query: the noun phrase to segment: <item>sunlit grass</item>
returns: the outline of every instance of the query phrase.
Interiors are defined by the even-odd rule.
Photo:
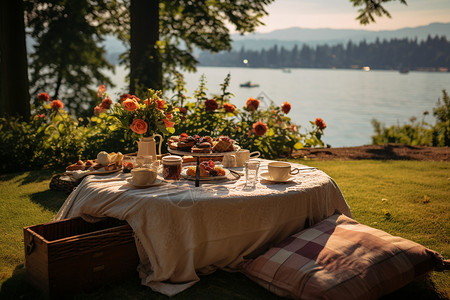
[[[390,161],[309,161],[299,160],[300,163],[320,168],[332,177],[339,186],[350,207],[354,218],[359,222],[414,241],[439,252],[446,258],[450,258],[450,163],[436,162]],[[49,191],[48,186],[53,171],[35,171],[4,175],[0,175],[0,299],[35,299],[43,296],[27,285],[24,272],[23,227],[50,221],[68,195],[61,192]],[[241,274],[220,271],[202,278],[200,282],[174,298],[178,299],[277,299]],[[80,299],[141,299],[145,298],[166,299],[163,295],[153,292],[148,288],[141,285],[138,278],[133,278],[118,285],[108,285],[94,293],[75,296]],[[391,298],[440,299],[439,293],[445,293],[448,298],[450,277],[448,273],[433,272],[424,287],[422,282],[415,282],[395,294]]]

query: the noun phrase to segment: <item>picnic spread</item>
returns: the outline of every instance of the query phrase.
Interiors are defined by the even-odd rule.
[[[143,188],[136,188],[127,181],[131,175],[122,172],[101,176],[87,176],[68,198],[56,216],[56,220],[80,216],[91,221],[108,216],[127,221],[135,232],[140,259],[139,272],[143,284],[167,295],[174,295],[191,286],[199,280],[197,272],[203,274],[212,272],[218,268],[236,270],[245,257],[282,240],[292,234],[329,216],[337,209],[351,217],[350,210],[336,183],[322,171],[297,164],[293,164],[303,170],[291,180],[285,183],[276,183],[262,179],[253,190],[245,191],[245,179],[242,175],[237,181],[234,177],[217,180],[203,181],[199,188],[192,180],[184,180]],[[261,159],[261,172],[266,171],[269,161]]]

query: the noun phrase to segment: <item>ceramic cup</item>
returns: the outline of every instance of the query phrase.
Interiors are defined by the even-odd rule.
[[[232,154],[227,154],[223,156],[222,162],[223,166],[228,168],[237,166],[236,165],[236,160],[237,162],[236,155]]]
[[[279,181],[283,181],[289,179],[289,176],[292,175],[298,174],[300,170],[297,168],[291,169],[291,164],[287,162],[271,162],[268,164],[268,168],[269,176],[274,180]]]
[[[235,153],[236,159],[236,167],[242,167],[246,164],[244,163],[251,158],[256,158],[260,156],[260,152],[259,151],[255,151],[250,153],[250,151],[246,149],[242,149]]]
[[[132,178],[132,183],[138,185],[144,186],[145,185],[153,184],[155,181],[157,176],[157,172],[155,170],[148,168],[134,168],[131,170]]]

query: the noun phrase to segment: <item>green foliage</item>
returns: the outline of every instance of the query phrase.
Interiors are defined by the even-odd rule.
[[[380,17],[385,16],[391,18],[390,13],[384,8],[382,4],[386,2],[391,2],[396,0],[376,0],[378,1],[370,0],[350,0],[355,7],[364,6],[357,11],[360,13],[356,19],[363,25],[367,25],[375,22],[375,17]],[[402,4],[407,5],[406,0],[397,0]]]
[[[31,29],[30,34],[34,42],[30,57],[30,76],[31,94],[37,94],[43,91],[48,91],[54,99],[64,99],[68,110],[71,114],[79,116],[88,116],[95,105],[96,99],[96,93],[93,87],[101,82],[113,86],[112,82],[104,73],[105,69],[113,70],[113,66],[105,58],[106,51],[101,44],[107,32],[117,19],[110,17],[118,10],[116,1],[105,1],[93,2],[86,0],[71,1],[55,0],[37,1],[25,0],[27,26]]]
[[[436,124],[433,126],[425,121],[425,117],[429,114],[425,111],[420,122],[416,122],[416,117],[412,117],[409,122],[412,124],[397,125],[393,125],[388,128],[374,118],[372,122],[375,133],[372,137],[372,144],[376,144],[380,145],[388,143],[394,143],[410,145],[439,146],[450,146],[450,99],[446,91],[442,90],[443,94],[442,103],[440,97],[438,100],[437,107],[433,109],[433,114],[436,118]]]
[[[116,119],[104,113],[91,118],[81,119],[76,119],[61,108],[53,109],[47,101],[34,109],[31,119],[27,121],[17,118],[0,118],[0,148],[1,158],[0,171],[5,172],[66,166],[80,159],[96,157],[99,151],[104,150],[109,152],[120,151],[127,153],[135,149],[132,140],[125,140],[123,133],[119,128]]]
[[[433,145],[440,146],[450,146],[450,98],[446,91],[443,89],[442,105],[440,97],[438,100],[437,107],[433,109],[433,114],[436,119],[436,124],[433,128]]]

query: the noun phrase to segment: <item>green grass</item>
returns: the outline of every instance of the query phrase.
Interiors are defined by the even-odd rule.
[[[354,218],[359,222],[414,241],[439,252],[446,258],[450,258],[450,163],[438,162],[394,161],[309,161],[299,160],[304,164],[317,167],[329,174],[338,184],[350,207]],[[47,222],[51,220],[68,195],[48,190],[49,181],[54,171],[34,171],[0,175],[0,299],[38,299],[44,296],[28,285],[25,278],[23,240],[22,227]],[[173,298],[178,299],[279,299],[261,288],[241,274],[219,271],[211,275],[202,277],[200,282]],[[433,272],[429,275],[384,298],[389,299],[447,299],[450,292],[450,277],[448,273]],[[108,285],[91,294],[75,295],[74,299],[167,299],[163,295],[153,292],[147,287],[140,285],[138,278],[133,278],[120,284]]]

